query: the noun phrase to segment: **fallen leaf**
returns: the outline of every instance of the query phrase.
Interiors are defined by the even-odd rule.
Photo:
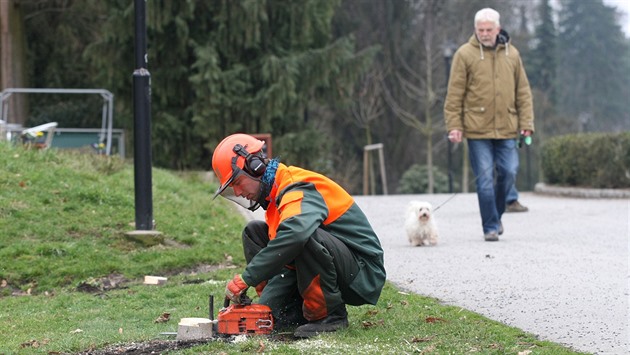
[[[26,182],[24,181],[20,181],[19,184],[20,187],[25,188],[26,186]]]
[[[426,323],[446,322],[446,320],[442,318],[436,317],[427,317],[425,320]]]
[[[364,328],[368,328],[373,327],[379,325],[384,325],[384,319],[383,321],[382,319],[375,322],[368,321],[364,321],[363,320],[362,325]]]
[[[372,327],[376,325],[374,322],[367,321],[363,321],[362,324],[362,325],[364,328],[368,328]]]
[[[530,350],[523,350],[525,351],[518,352],[517,355],[528,355],[532,353],[532,351]]]
[[[425,337],[421,338],[417,337],[412,338],[411,341],[412,343],[423,342],[427,342],[433,339],[435,337],[433,336],[428,336],[430,337]]]
[[[3,287],[7,287],[8,284],[6,280],[3,279],[0,284],[0,287],[5,288]]]
[[[399,303],[401,303],[401,305],[405,306],[409,305],[409,302],[405,300],[403,300]]]
[[[78,328],[70,332],[72,334],[80,333],[84,331],[82,329],[78,329]]]
[[[29,347],[38,348],[39,346],[39,342],[36,340],[34,339],[27,342],[21,344],[20,347],[23,348]]]
[[[262,340],[261,342],[260,340],[259,345],[259,350],[258,348],[257,353],[263,353],[265,349],[265,345]]]
[[[379,311],[375,309],[371,310],[370,309],[367,313],[367,315],[372,316],[373,316],[379,313]]]
[[[170,313],[166,312],[164,312],[156,319],[155,319],[154,323],[164,323],[169,321],[170,319]]]
[[[121,326],[118,331],[119,334],[123,334],[123,329]]]

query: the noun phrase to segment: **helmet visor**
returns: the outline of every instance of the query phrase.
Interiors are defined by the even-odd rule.
[[[230,187],[235,180],[238,174],[241,170],[239,169],[236,173],[233,171],[232,175],[223,185],[219,186],[212,198],[214,200],[217,196],[222,195],[223,191]]]
[[[235,182],[240,179],[245,178],[260,182],[260,180],[253,177],[243,170],[239,168],[236,162],[238,157],[234,157],[232,161],[232,174],[226,182],[218,188],[213,197],[213,201],[219,195],[243,207],[253,211],[257,209],[260,205],[257,201],[257,197],[250,199],[241,196],[237,196],[233,187]]]
[[[259,205],[257,201],[253,200],[248,200],[247,198],[240,196],[236,196],[235,192],[232,186],[227,186],[220,192],[218,192],[215,196],[219,195],[245,208],[253,211],[253,210],[257,209]]]
[[[218,188],[213,197],[213,201],[218,195],[221,195],[225,189],[231,186],[241,174],[247,174],[237,165],[238,155],[232,158],[231,163],[232,173],[231,175],[225,183]],[[234,191],[232,191],[232,194],[234,194]]]

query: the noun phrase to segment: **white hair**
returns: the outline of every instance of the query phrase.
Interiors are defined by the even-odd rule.
[[[479,10],[476,14],[474,20],[474,25],[476,29],[478,23],[481,22],[491,22],[495,24],[496,26],[500,26],[500,14],[495,10],[491,8],[486,8]]]

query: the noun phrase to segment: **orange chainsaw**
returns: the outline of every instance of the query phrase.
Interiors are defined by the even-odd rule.
[[[272,333],[274,322],[270,307],[260,304],[253,304],[250,298],[246,295],[242,293],[240,304],[234,304],[230,305],[230,299],[226,297],[224,301],[224,308],[220,309],[217,316],[216,329],[216,334],[227,335],[237,335],[241,334],[254,335],[267,335]],[[210,300],[210,305],[211,309],[210,314],[212,319],[213,298],[211,295]]]

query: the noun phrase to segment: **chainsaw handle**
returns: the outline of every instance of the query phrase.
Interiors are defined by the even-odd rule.
[[[244,293],[243,292],[240,296],[240,305],[250,305],[252,302],[252,300]],[[224,308],[227,308],[230,304],[230,298],[226,296],[224,300]]]

